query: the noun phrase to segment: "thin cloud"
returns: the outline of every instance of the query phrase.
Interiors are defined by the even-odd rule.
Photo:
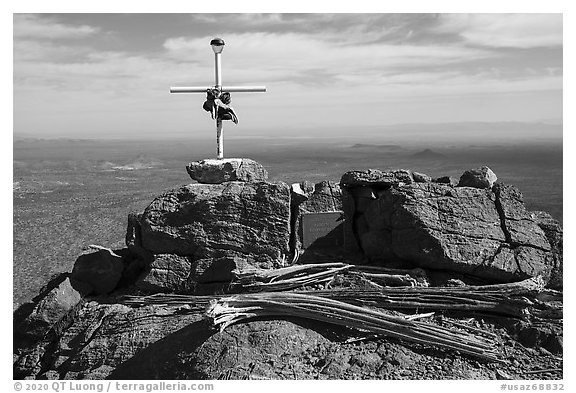
[[[421,30],[436,23],[436,16],[432,14],[333,14],[327,13],[305,14],[269,14],[252,13],[248,14],[194,14],[190,16],[191,24],[197,31],[213,30],[218,34],[269,33],[273,34],[294,33],[317,35],[319,40],[328,41],[336,41],[342,44],[351,44],[375,42],[405,42],[410,40],[416,30]],[[189,34],[194,37],[199,34]]]
[[[468,43],[487,47],[530,48],[562,46],[562,14],[445,14],[440,16],[437,31],[442,32],[457,33]]]
[[[245,33],[228,35],[223,55],[224,72],[241,82],[266,78],[290,81],[296,75],[312,70],[322,69],[329,75],[344,75],[350,73],[365,75],[365,82],[369,82],[372,77],[392,68],[437,66],[490,57],[495,54],[485,50],[453,45],[396,45],[384,43],[375,43],[352,45],[343,45],[335,40],[326,40],[312,34],[292,33]],[[164,44],[168,57],[182,61],[202,64],[209,68],[213,60],[208,44],[210,37],[190,38],[178,37],[168,39]]]
[[[30,39],[18,39],[14,44],[13,51],[13,55],[14,64],[19,64],[26,61],[48,61],[55,63],[73,63],[87,60],[87,55],[94,52],[92,48],[80,45],[73,46],[59,45],[51,41],[49,42]]]
[[[86,25],[74,26],[63,24],[49,18],[31,14],[14,14],[14,28],[13,32],[15,38],[52,39],[78,39],[93,35],[99,32],[98,28]]]

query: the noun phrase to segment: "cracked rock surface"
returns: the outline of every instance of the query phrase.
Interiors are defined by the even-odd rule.
[[[563,379],[563,319],[484,317],[471,318],[443,312],[424,317],[433,324],[487,333],[493,338],[504,362],[486,364],[460,354],[380,336],[373,336],[340,326],[296,318],[257,318],[218,331],[204,318],[201,303],[144,303],[130,308],[122,299],[124,294],[189,293],[214,295],[230,282],[232,270],[240,267],[279,268],[287,255],[300,248],[301,218],[304,213],[344,210],[344,247],[374,264],[383,266],[416,265],[446,277],[446,283],[461,285],[460,277],[474,277],[488,283],[511,282],[542,274],[551,288],[562,288],[563,227],[547,213],[526,211],[521,192],[513,186],[497,183],[490,187],[457,186],[455,181],[437,182],[424,174],[403,170],[389,171],[352,171],[344,175],[339,186],[332,182],[300,183],[290,189],[284,182],[228,181],[222,184],[190,184],[167,191],[155,199],[142,214],[129,215],[125,250],[103,250],[80,256],[75,274],[64,273],[52,279],[32,302],[21,306],[14,314],[13,379],[451,379]],[[314,289],[331,290],[340,280],[343,288],[355,288],[353,283],[340,278]],[[89,285],[77,278],[89,278],[105,288]],[[561,302],[552,290],[541,295]],[[320,260],[316,254],[310,254],[312,262]]]
[[[241,181],[245,182],[264,181],[268,179],[268,173],[262,165],[253,160],[245,158],[230,158],[226,159],[210,159],[192,162],[185,167],[191,178],[201,183],[218,184],[229,181]]]
[[[271,183],[267,182],[229,182],[222,184],[192,184],[168,191],[156,198],[145,210],[140,220],[140,237],[141,247],[156,256],[152,267],[160,276],[163,269],[171,279],[191,273],[191,279],[202,281],[225,281],[231,278],[229,272],[235,268],[235,264],[244,261],[253,267],[266,268],[275,267],[289,251],[290,229],[290,193],[288,185],[282,182]],[[159,254],[174,254],[178,256],[176,264],[167,263],[172,267],[179,266],[186,272],[167,271],[163,260],[170,257],[160,257]]]
[[[119,304],[107,304],[89,300],[81,309],[72,323],[58,335],[19,350],[14,366],[14,378],[55,379],[77,380],[82,379],[314,379],[497,379],[499,370],[514,379],[562,379],[562,360],[546,349],[536,349],[548,341],[561,339],[561,326],[558,332],[537,329],[533,325],[505,328],[506,323],[515,324],[516,320],[482,321],[481,327],[498,336],[498,346],[505,357],[505,363],[484,363],[460,354],[383,337],[371,337],[344,327],[296,318],[273,320],[256,320],[231,326],[222,332],[211,328],[209,322],[198,312],[192,313],[172,307],[152,305],[134,308]],[[515,330],[526,345],[518,345],[513,336]],[[526,374],[532,370],[551,370],[549,374]],[[450,318],[438,317],[435,322],[441,324]]]
[[[522,195],[518,189],[511,185],[496,184],[491,188],[464,187],[432,182],[411,182],[405,179],[401,182],[395,180],[399,171],[375,175],[372,171],[363,176],[357,172],[345,174],[341,183],[343,187],[343,202],[346,219],[347,246],[350,250],[362,253],[372,262],[384,265],[401,261],[430,269],[450,271],[469,275],[492,282],[516,281],[539,275],[552,282],[559,282],[554,276],[558,274],[561,258],[558,254],[561,246],[552,247],[550,239],[558,239],[561,228],[555,227],[550,217],[547,224],[525,208]],[[550,228],[548,237],[542,228]],[[352,183],[351,178],[362,180]],[[384,178],[395,181],[382,182]]]

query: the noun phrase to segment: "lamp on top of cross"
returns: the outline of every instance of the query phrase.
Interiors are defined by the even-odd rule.
[[[206,87],[191,86],[183,87],[170,87],[170,93],[207,93],[207,98],[203,106],[206,111],[211,112],[212,118],[216,119],[217,139],[217,159],[223,159],[223,133],[222,120],[231,120],[237,124],[238,119],[232,107],[230,105],[230,92],[266,92],[266,86],[222,86],[221,63],[221,56],[225,43],[221,38],[213,38],[210,43],[215,55],[215,82],[214,86]]]

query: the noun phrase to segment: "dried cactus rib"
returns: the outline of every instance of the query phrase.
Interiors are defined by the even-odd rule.
[[[305,318],[340,325],[412,342],[454,350],[489,361],[495,362],[500,361],[494,342],[483,338],[477,338],[466,333],[441,327],[420,321],[411,321],[404,318],[388,315],[384,313],[330,299],[299,293],[261,293],[249,295],[243,295],[221,298],[210,303],[206,311],[207,317],[211,319],[214,325],[223,329],[231,324],[255,317],[270,316],[289,316]]]

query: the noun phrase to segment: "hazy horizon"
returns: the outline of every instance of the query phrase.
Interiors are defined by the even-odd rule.
[[[224,128],[224,140],[307,139],[345,140],[363,142],[383,143],[387,142],[412,144],[415,142],[434,145],[448,143],[454,144],[471,143],[491,144],[496,143],[530,143],[528,144],[563,142],[563,124],[548,120],[543,122],[463,122],[441,123],[408,123],[363,127],[360,132],[357,127],[349,126],[317,127],[304,127],[288,128],[280,126],[273,131],[263,130],[247,130],[239,131],[232,128]],[[30,139],[49,140],[53,139],[86,140],[124,140],[128,141],[149,140],[202,140],[214,140],[216,130],[205,125],[177,132],[153,131],[128,134],[117,132],[103,132],[87,134],[67,133],[44,135],[22,132],[13,133],[13,140]]]

